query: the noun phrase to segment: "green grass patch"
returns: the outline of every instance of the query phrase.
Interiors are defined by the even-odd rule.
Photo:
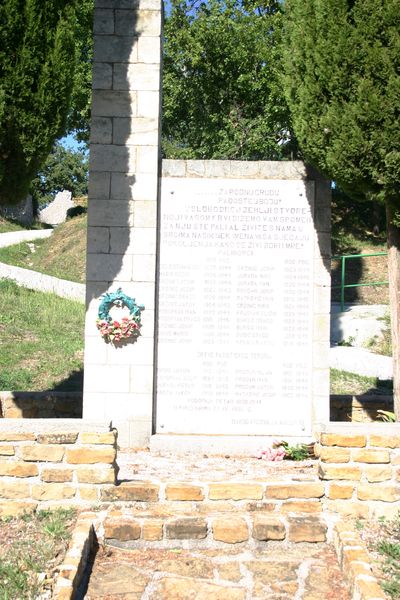
[[[390,520],[383,519],[381,522],[381,529],[379,538],[376,543],[375,548],[380,557],[381,563],[382,579],[381,584],[383,589],[392,599],[400,599],[400,513],[398,513],[397,518]]]
[[[0,389],[18,391],[39,391],[53,389],[61,385],[72,377],[74,373],[82,369],[83,363],[84,305],[75,301],[63,299],[51,294],[38,292],[17,286],[13,281],[3,280],[0,284]]]
[[[15,221],[6,219],[0,216],[0,234],[3,233],[31,230],[34,229],[34,230],[47,228],[47,226],[42,224],[38,222],[34,222],[31,226],[27,227],[20,224]]]
[[[54,511],[42,511],[35,514],[27,514],[19,518],[7,518],[0,520],[0,531],[2,542],[0,550],[0,600],[31,600],[38,597],[52,586],[53,570],[63,561],[70,537],[70,532],[75,519],[75,510],[62,508]]]
[[[330,369],[330,394],[353,395],[359,395],[367,393],[375,393],[388,394],[392,393],[393,387],[392,380],[384,381],[380,380],[375,377],[368,377],[345,371],[334,369]]]
[[[65,222],[57,227],[51,237],[20,244],[0,249],[0,262],[22,267],[67,280],[83,283],[85,282],[86,238],[87,224],[87,215],[81,215]]]

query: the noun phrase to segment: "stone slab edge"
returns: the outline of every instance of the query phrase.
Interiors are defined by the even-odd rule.
[[[360,536],[354,529],[351,523],[342,520],[335,523],[333,534],[333,541],[339,564],[344,578],[350,588],[352,600],[385,600],[387,597],[380,586],[372,571],[372,560]]]
[[[6,419],[0,419],[0,432],[36,433],[46,433],[71,431],[84,432],[109,432],[111,429],[110,422],[79,419],[56,419],[52,418],[46,419],[32,419],[8,418]]]
[[[33,240],[37,239],[41,239],[50,237],[53,233],[54,229],[46,229],[42,230],[31,230],[25,231],[7,232],[0,235],[0,248],[11,246],[19,243]]]
[[[71,539],[63,564],[58,567],[58,575],[56,579],[53,596],[53,600],[73,600],[79,587],[82,583],[94,545],[97,539],[96,531],[98,527],[99,522],[97,514],[92,512],[84,512],[79,515],[72,534]]]
[[[86,285],[61,279],[38,272],[6,264],[0,262],[0,277],[3,278],[14,280],[18,285],[39,291],[56,294],[58,296],[69,299],[78,301],[84,304],[85,300],[85,293]]]

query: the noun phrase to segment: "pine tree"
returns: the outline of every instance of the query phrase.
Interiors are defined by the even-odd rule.
[[[32,179],[50,152],[55,140],[64,133],[74,79],[75,50],[74,45],[75,0],[3,0],[0,7],[0,204],[16,204],[26,196]]]
[[[400,46],[400,15],[398,0],[285,0],[286,24],[282,38],[284,71],[283,84],[292,117],[293,126],[303,157],[333,180],[350,196],[385,203],[387,213],[390,292],[394,369],[395,412],[400,421],[400,362],[399,358],[400,294]]]

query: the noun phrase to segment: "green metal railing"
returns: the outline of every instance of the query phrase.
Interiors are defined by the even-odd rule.
[[[340,299],[341,311],[343,311],[345,303],[345,288],[365,287],[372,286],[388,285],[389,281],[377,282],[372,282],[353,284],[345,284],[346,268],[346,261],[349,259],[370,257],[377,256],[383,256],[387,255],[387,252],[380,252],[378,253],[372,253],[349,255],[335,256],[330,260],[341,260],[341,281],[340,285],[332,286],[332,289],[340,289]]]

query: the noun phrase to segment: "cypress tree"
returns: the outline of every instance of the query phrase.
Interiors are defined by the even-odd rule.
[[[0,204],[15,204],[26,197],[32,179],[50,152],[54,141],[64,133],[74,78],[75,51],[74,46],[75,0],[3,0],[0,7]]]
[[[282,37],[284,74],[283,86],[292,116],[292,123],[303,157],[338,184],[349,196],[383,202],[387,212],[390,296],[394,368],[395,415],[400,421],[400,363],[399,359],[400,295],[400,94],[400,15],[398,0],[285,0],[285,31]]]

